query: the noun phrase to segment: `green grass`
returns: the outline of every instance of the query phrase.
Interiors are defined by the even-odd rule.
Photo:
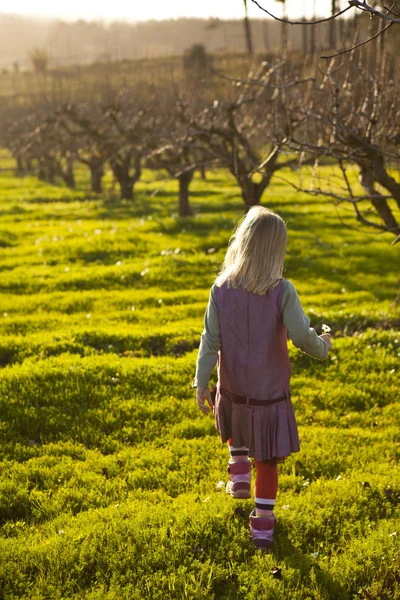
[[[244,214],[234,182],[223,172],[210,173],[206,182],[196,178],[192,187],[193,218],[177,217],[177,185],[147,171],[132,203],[118,201],[109,189],[102,198],[88,194],[85,173],[78,173],[78,191],[42,184],[33,178],[18,179],[5,170],[0,177],[0,439],[0,597],[59,600],[68,598],[98,600],[182,598],[198,599],[391,600],[400,598],[400,470],[399,402],[400,310],[394,300],[398,292],[399,256],[389,237],[354,228],[351,213],[341,212],[342,225],[332,204],[298,194],[277,179],[262,200],[288,222],[289,242],[285,276],[294,282],[314,327],[328,322],[334,333],[334,350],[323,364],[289,347],[293,368],[292,390],[302,449],[280,466],[276,542],[273,555],[258,555],[250,544],[247,519],[253,501],[234,502],[216,487],[226,476],[227,451],[218,438],[212,418],[200,415],[190,388],[209,290],[235,223]],[[11,166],[8,156],[1,154],[2,165]],[[279,578],[271,572],[272,565],[281,569]]]

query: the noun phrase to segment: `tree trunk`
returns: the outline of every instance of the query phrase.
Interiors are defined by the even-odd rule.
[[[270,176],[267,181],[263,179],[261,182],[256,183],[250,179],[246,179],[241,182],[242,195],[245,205],[245,213],[253,206],[260,204],[261,198],[264,191],[268,185],[270,178]]]
[[[336,21],[337,20],[333,19],[329,22],[329,31],[330,45],[330,49],[335,49],[336,39]],[[337,0],[331,0],[331,16],[333,16],[337,11]]]
[[[380,184],[386,189],[390,192],[398,206],[400,209],[400,185],[386,170],[383,159],[384,158],[376,156],[372,163],[374,174],[376,181]]]
[[[73,163],[72,159],[68,157],[67,159],[67,163],[66,170],[62,170],[62,176],[67,187],[71,189],[75,189],[75,181],[73,169]]]
[[[16,176],[22,177],[25,173],[25,170],[22,158],[21,157],[19,154],[16,154],[15,158],[16,162]]]
[[[48,160],[47,167],[47,181],[51,184],[55,184],[55,168],[54,164],[52,160]]]
[[[133,189],[134,183],[130,177],[126,175],[125,175],[117,179],[119,183],[120,189],[120,193],[121,199],[124,199],[132,201],[133,199]]]
[[[133,200],[133,189],[134,181],[129,174],[129,170],[130,162],[126,160],[122,162],[116,162],[111,165],[113,173],[119,184],[120,188],[120,195],[121,199]]]
[[[45,166],[44,161],[40,159],[39,161],[38,168],[38,177],[40,181],[44,181],[47,179],[46,174],[46,170]]]
[[[250,57],[253,53],[253,45],[251,29],[250,23],[248,18],[247,1],[248,0],[244,0],[245,15],[244,22],[245,34],[247,50]]]
[[[368,164],[360,164],[360,170],[361,174],[360,179],[361,184],[369,195],[374,196],[374,198],[371,198],[371,202],[378,214],[380,218],[386,227],[387,231],[396,235],[400,234],[400,226],[397,222],[387,201],[386,198],[375,190],[375,178],[372,170]]]
[[[179,183],[179,216],[183,217],[192,215],[192,212],[189,203],[189,186],[192,180],[194,172],[192,169],[191,171],[187,171],[179,175],[178,179]]]
[[[91,182],[91,189],[94,193],[98,194],[102,194],[102,179],[104,172],[103,166],[101,163],[100,165],[96,163],[89,163]]]

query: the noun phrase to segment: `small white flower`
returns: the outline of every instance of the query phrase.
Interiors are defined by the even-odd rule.
[[[326,324],[322,324],[322,331],[325,333],[329,333],[331,330],[331,328]]]
[[[59,530],[58,534],[60,535],[64,534],[64,530]]]
[[[116,266],[120,266],[122,264],[122,260],[121,262],[120,260],[116,262]]]
[[[222,490],[225,486],[225,482],[222,480],[220,480],[216,485],[216,489],[218,490]]]

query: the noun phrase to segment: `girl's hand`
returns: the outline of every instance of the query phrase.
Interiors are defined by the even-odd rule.
[[[197,403],[199,408],[204,414],[208,414],[212,409],[213,405],[209,388],[201,387],[197,387],[196,391],[196,395]],[[207,400],[209,408],[205,403]]]
[[[319,336],[327,343],[328,347],[328,351],[330,351],[332,348],[331,335],[328,333],[326,333]]]

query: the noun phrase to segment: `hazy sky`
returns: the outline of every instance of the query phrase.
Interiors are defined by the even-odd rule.
[[[243,0],[112,0],[108,2],[102,2],[91,0],[69,0],[62,2],[58,2],[47,0],[14,0],[7,4],[7,8],[0,8],[0,13],[35,16],[40,17],[56,17],[66,20],[84,19],[125,20],[134,21],[152,19],[176,18],[182,16],[233,18],[241,18],[243,14]],[[288,14],[293,17],[305,10],[307,15],[311,13],[313,0],[286,0]],[[282,14],[282,4],[271,0],[259,0],[259,3],[278,15]],[[329,12],[330,0],[318,0],[317,4],[320,15]],[[263,14],[252,1],[248,0],[250,16],[262,18]]]

